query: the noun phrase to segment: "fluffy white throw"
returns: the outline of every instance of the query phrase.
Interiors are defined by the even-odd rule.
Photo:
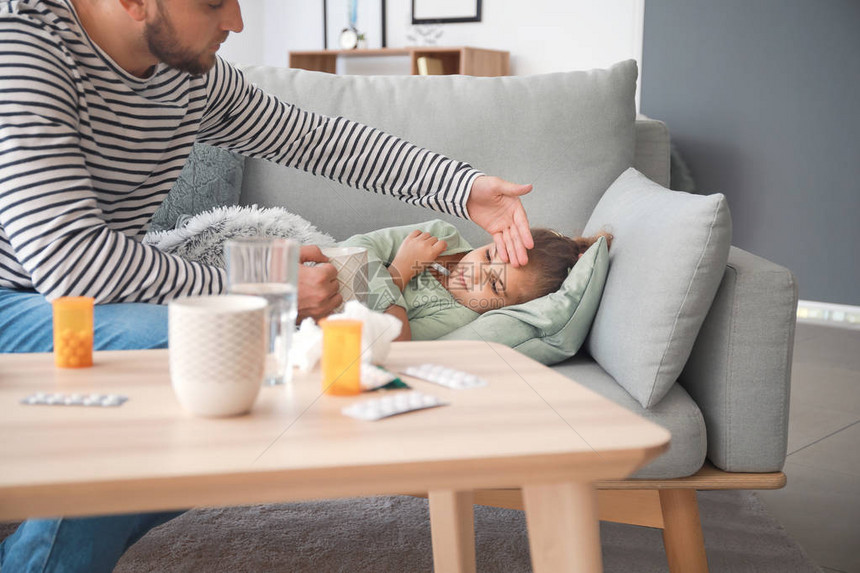
[[[253,206],[218,207],[191,217],[180,218],[175,229],[147,233],[142,241],[153,246],[164,252],[174,254],[188,260],[224,268],[223,243],[229,239],[254,236],[293,239],[304,245],[311,244],[322,247],[335,245],[335,241],[331,236],[318,230],[305,219],[280,207],[264,208]]]

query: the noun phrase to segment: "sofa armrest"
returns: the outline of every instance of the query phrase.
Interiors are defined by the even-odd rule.
[[[699,406],[706,424],[709,459],[718,467],[727,471],[750,472],[781,471],[786,457],[791,365],[796,321],[797,287],[795,278],[789,270],[732,246],[723,280],[679,381]]]

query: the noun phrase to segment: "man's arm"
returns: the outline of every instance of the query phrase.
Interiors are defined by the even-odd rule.
[[[79,121],[76,86],[60,49],[34,49],[47,43],[38,38],[28,42],[0,44],[0,64],[3,68],[3,96],[0,100],[0,226],[13,252],[4,254],[15,259],[27,273],[34,288],[50,300],[65,295],[84,295],[93,297],[98,302],[127,301],[162,301],[181,295],[217,293],[224,289],[224,272],[213,267],[185,261],[142,244],[105,224],[102,208],[122,209],[121,199],[114,205],[100,205],[93,188],[78,129]],[[25,32],[6,29],[11,40]]]
[[[514,186],[497,178],[486,177],[466,163],[456,161],[416,146],[373,128],[340,117],[331,118],[307,112],[281,101],[250,84],[242,73],[218,58],[216,65],[206,78],[209,101],[200,140],[310,172],[356,188],[394,196],[406,202],[475,221],[496,237],[501,244],[500,255],[516,254],[515,264],[526,261],[525,249],[532,246],[528,223],[518,196],[529,191],[531,186]]]

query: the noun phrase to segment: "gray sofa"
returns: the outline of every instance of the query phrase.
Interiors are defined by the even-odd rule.
[[[303,109],[354,119],[469,163],[489,174],[536,186],[534,192],[524,200],[532,226],[548,226],[572,235],[581,232],[600,197],[618,175],[632,165],[655,182],[668,187],[670,147],[668,128],[661,122],[635,117],[633,98],[637,70],[631,61],[606,70],[514,78],[427,77],[344,77],[298,70],[254,67],[244,69],[248,78],[260,87]],[[633,478],[668,479],[694,475],[708,458],[715,467],[728,472],[779,472],[786,456],[789,385],[797,295],[795,281],[789,270],[732,246],[720,285],[682,371],[666,395],[656,404],[644,409],[588,352],[589,342],[576,356],[552,368],[672,431],[670,451],[638,472]],[[264,206],[285,206],[340,240],[356,233],[435,218],[438,214],[377,194],[350,189],[326,179],[255,158],[245,162],[240,203]],[[458,226],[473,245],[489,242],[488,236],[472,222],[443,216]]]

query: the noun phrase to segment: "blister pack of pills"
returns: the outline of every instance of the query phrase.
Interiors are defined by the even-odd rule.
[[[366,363],[362,363],[360,369],[361,387],[362,391],[371,391],[379,389],[388,389],[409,388],[397,375],[381,367]]]
[[[473,374],[431,363],[426,363],[419,366],[409,367],[402,371],[402,373],[411,376],[430,382],[454,389],[464,389],[484,386],[487,385],[487,381]]]
[[[434,396],[415,391],[409,392],[399,392],[383,397],[355,403],[342,409],[343,414],[359,420],[372,421],[412,411],[447,405],[450,404]]]
[[[21,400],[21,404],[28,405],[74,406],[101,407],[116,407],[120,406],[128,400],[128,397],[115,394],[73,394],[51,393],[38,392]]]

